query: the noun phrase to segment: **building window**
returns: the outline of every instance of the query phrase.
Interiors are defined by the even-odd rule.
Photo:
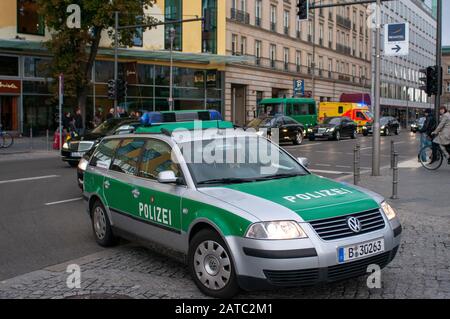
[[[232,37],[232,55],[236,55],[237,51],[238,40],[238,36],[235,34],[233,34]]]
[[[51,75],[49,71],[49,65],[51,60],[47,58],[30,57],[26,56],[28,57],[24,57],[24,77],[43,78],[47,78],[51,77]]]
[[[245,37],[241,37],[241,51],[240,49],[241,55],[246,55],[247,53],[247,38]]]
[[[202,5],[203,15],[204,17],[207,10],[210,12],[211,21],[210,22],[210,30],[205,30],[202,34],[202,53],[208,53],[217,54],[217,0],[202,0]]]
[[[0,75],[5,76],[12,76],[16,77],[19,76],[19,59],[18,57],[8,56],[4,56],[0,55]]]
[[[283,63],[284,61],[284,70],[287,71],[288,71],[289,67],[289,48],[284,48]]]
[[[262,45],[261,41],[256,40],[255,43],[255,48],[256,64],[259,65],[260,65],[261,61],[261,53]]]
[[[447,71],[449,75],[450,73],[450,64],[448,67],[448,71]]]
[[[175,28],[175,36],[173,44],[173,50],[182,51],[182,23],[175,23],[173,24],[169,24],[165,25],[165,49],[169,50],[171,46],[170,36],[170,32],[171,28]],[[182,0],[165,0],[165,21],[168,22],[180,20],[182,19]]]
[[[301,51],[296,51],[296,66],[297,72],[300,72],[301,70],[300,71],[301,67]]]
[[[262,0],[258,0],[256,1],[255,14],[255,25],[257,26],[261,26],[262,10]]]
[[[448,82],[447,85],[447,92],[449,92],[450,94],[450,82]]]
[[[319,45],[323,46],[324,30],[324,26],[321,22],[321,24],[319,24]]]
[[[277,15],[277,11],[276,6],[272,5],[271,5],[270,10],[270,15],[271,31],[275,32],[276,30]]]
[[[44,21],[43,17],[38,14],[38,9],[37,4],[35,0],[17,0],[17,32],[20,33],[37,35],[44,36],[45,34],[45,30]]]
[[[284,33],[285,35],[289,35],[289,27],[290,23],[289,18],[289,11],[285,10],[284,11],[284,21],[283,19]]]
[[[271,67],[273,68],[275,67],[276,55],[276,45],[271,44],[270,47],[270,53],[269,51],[270,61]]]

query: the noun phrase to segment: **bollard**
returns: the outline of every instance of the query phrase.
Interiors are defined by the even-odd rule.
[[[395,147],[394,140],[391,140],[391,159],[390,168],[393,169],[394,165],[394,157]]]
[[[359,176],[359,172],[358,167],[359,166],[358,159],[358,151],[359,151],[357,146],[355,146],[354,151],[354,159],[353,163],[354,177],[354,185],[358,185],[359,180],[360,180]]]
[[[50,151],[49,144],[49,131],[47,128],[46,133],[46,147],[48,153]]]
[[[398,199],[398,154],[399,153],[395,152],[393,154],[393,183],[392,194],[391,199]]]
[[[361,167],[361,156],[360,154],[361,146],[358,141],[356,145],[357,151],[357,178],[358,184],[361,180],[361,173],[360,175]]]
[[[30,127],[30,150],[34,149],[33,148],[33,134],[32,127]]]

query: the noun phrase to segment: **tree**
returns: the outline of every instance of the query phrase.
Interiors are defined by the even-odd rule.
[[[115,10],[119,12],[119,25],[133,25],[138,23],[147,24],[158,22],[155,17],[144,15],[144,11],[155,4],[156,0],[49,0],[37,0],[39,12],[44,18],[46,26],[51,30],[51,38],[46,44],[53,58],[50,68],[52,74],[56,79],[60,73],[64,74],[64,84],[65,94],[76,97],[78,105],[81,108],[84,120],[86,112],[86,103],[92,70],[98,51],[102,36],[106,35],[110,38],[113,45],[115,20],[114,15]],[[81,9],[81,28],[69,28],[66,23],[68,17],[67,8],[71,4],[78,4]],[[132,46],[134,35],[138,35],[135,29],[119,30],[119,46]]]

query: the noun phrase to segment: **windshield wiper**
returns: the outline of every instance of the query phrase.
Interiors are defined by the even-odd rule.
[[[251,178],[220,178],[216,179],[212,179],[198,182],[197,184],[199,185],[210,184],[225,184],[242,183],[255,181],[255,178],[249,179]]]
[[[299,173],[286,173],[282,174],[278,174],[270,175],[258,178],[255,180],[263,180],[280,179],[293,177],[300,176],[304,176],[307,174]]]

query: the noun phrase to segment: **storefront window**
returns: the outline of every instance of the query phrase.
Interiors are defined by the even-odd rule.
[[[154,65],[144,64],[138,64],[137,68],[138,78],[139,84],[152,85],[153,85],[154,75]]]
[[[20,33],[38,35],[44,36],[45,32],[44,20],[43,17],[38,14],[38,8],[37,4],[35,0],[17,0],[17,32]]]
[[[33,131],[33,135],[45,134],[45,132],[48,128],[52,133],[56,128],[56,120],[55,122],[57,106],[52,96],[28,95],[23,95],[23,104],[24,116],[23,121],[24,127],[24,134],[29,136],[31,128]]]
[[[169,86],[170,76],[170,68],[166,66],[155,66],[155,85],[158,85]],[[173,68],[173,72],[176,72],[175,67]]]
[[[17,57],[0,55],[0,75],[5,76],[19,76],[19,58]]]
[[[207,53],[217,54],[217,0],[202,0],[202,5],[203,17],[208,16],[204,12],[208,12],[210,17],[210,21],[208,23],[209,29],[204,31],[202,35],[202,52]]]
[[[46,58],[29,57],[25,57],[24,60],[24,76],[27,77],[49,78],[51,75],[49,71],[49,64],[51,60]]]
[[[169,50],[171,46],[171,43],[169,30],[175,29],[175,36],[173,44],[173,50],[178,51],[182,51],[182,23],[175,23],[173,24],[169,24],[165,25],[165,49]],[[182,0],[165,0],[165,21],[168,22],[175,21],[183,19],[182,12]]]

